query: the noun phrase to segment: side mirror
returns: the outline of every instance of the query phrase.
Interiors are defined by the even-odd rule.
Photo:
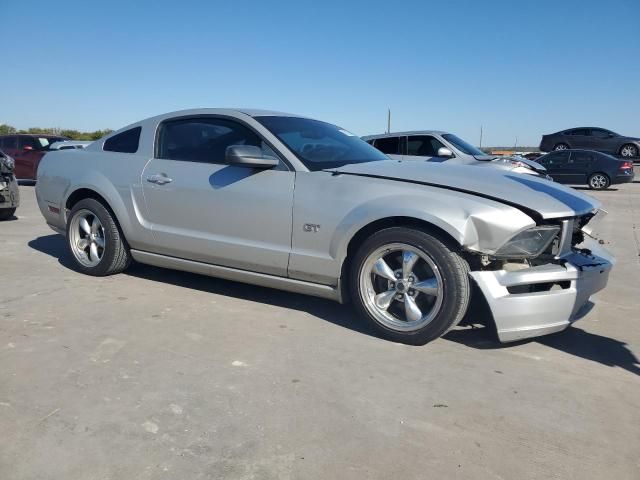
[[[614,138],[616,135],[613,133],[608,133],[608,138]]]
[[[438,157],[449,158],[453,158],[454,156],[453,152],[449,149],[445,147],[440,147],[438,150],[437,155],[438,153]]]
[[[34,148],[31,146],[27,145],[23,147],[23,151],[27,152],[28,151],[34,151]]]
[[[278,165],[279,161],[274,158],[266,158],[264,157],[261,149],[255,146],[241,145],[234,145],[227,147],[225,158],[227,164],[231,165],[249,167],[247,168],[269,169]]]

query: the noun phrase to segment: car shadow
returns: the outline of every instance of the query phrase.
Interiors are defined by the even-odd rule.
[[[339,326],[367,335],[379,338],[377,334],[364,323],[359,320],[350,305],[341,305],[332,301],[300,294],[235,282],[182,271],[161,268],[138,263],[133,263],[123,274],[155,282],[171,284],[179,287],[197,290],[205,292],[305,312]],[[66,268],[73,269],[73,262],[64,237],[56,234],[39,237],[29,242],[29,247],[58,259],[59,263]]]
[[[166,283],[181,287],[304,312],[341,327],[374,337],[380,338],[378,334],[358,319],[350,305],[341,305],[332,301],[310,296],[261,287],[195,274],[134,263],[124,274],[155,282]],[[499,342],[492,327],[479,327],[474,324],[474,320],[486,322],[485,313],[482,308],[478,308],[476,316],[471,311],[464,321],[470,326],[457,328],[444,335],[443,339],[477,349],[503,349],[534,341],[555,349],[608,366],[618,366],[632,373],[640,376],[640,363],[625,343],[606,337],[586,332],[574,327],[553,335],[504,344]],[[72,259],[62,235],[52,234],[34,239],[27,244],[33,249],[56,258],[63,267],[73,269]]]
[[[567,185],[576,190],[585,191],[589,191],[593,192],[600,191],[617,191],[620,189],[616,188],[612,188],[610,187],[604,190],[594,190],[588,187],[589,186],[585,186]]]
[[[640,375],[640,361],[630,349],[626,343],[607,337],[587,332],[572,325],[564,331],[549,335],[505,344],[499,342],[493,330],[485,327],[474,327],[454,330],[446,334],[443,338],[472,348],[496,350],[524,344],[534,342],[562,351],[566,353],[611,367],[620,367],[636,375]]]

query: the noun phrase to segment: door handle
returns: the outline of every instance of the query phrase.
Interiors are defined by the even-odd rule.
[[[146,178],[147,182],[153,183],[158,185],[162,185],[173,182],[171,181],[173,180],[165,175],[152,175]]]

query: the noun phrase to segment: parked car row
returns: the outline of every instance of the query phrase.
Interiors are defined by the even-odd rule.
[[[547,177],[562,184],[587,185],[593,189],[607,189],[610,185],[631,182],[634,178],[633,163],[629,160],[621,160],[600,152],[589,150],[575,150],[561,149],[545,155],[535,155],[535,160],[524,157],[500,157],[489,155],[453,134],[439,131],[413,131],[361,137],[368,143],[395,159],[471,165],[498,168],[516,173],[524,173]]]
[[[66,137],[51,135],[15,134],[0,136],[0,149],[15,160],[15,176],[21,180],[35,180],[38,166],[43,156],[49,151],[52,144],[56,142],[66,141],[71,140]]]
[[[589,296],[605,287],[612,264],[597,242],[587,234],[586,226],[599,214],[600,203],[591,197],[536,175],[521,175],[499,168],[478,168],[473,150],[456,138],[437,133],[438,143],[402,134],[394,155],[403,155],[403,160],[395,160],[351,133],[335,125],[294,115],[256,110],[200,109],[169,113],[137,122],[110,134],[79,151],[51,151],[40,163],[35,198],[47,224],[64,235],[75,268],[89,275],[102,276],[123,272],[132,261],[182,270],[353,303],[360,316],[385,338],[418,346],[439,337],[461,321],[468,309],[474,312],[485,304],[491,311],[500,340],[506,342],[560,331],[589,311]],[[404,155],[443,153],[443,147],[461,160],[463,153],[472,157],[460,162],[404,161]]]
[[[582,149],[593,150],[613,155],[619,155],[625,158],[633,158],[639,156],[640,148],[640,138],[624,136],[603,128],[589,127],[583,127],[579,128],[574,128],[547,135],[543,135],[540,145],[540,150],[544,152],[573,149]]]

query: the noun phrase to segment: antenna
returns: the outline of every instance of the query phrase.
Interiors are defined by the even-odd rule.
[[[387,132],[385,133],[390,133],[391,121],[391,111],[389,107],[388,109],[387,127]]]
[[[480,150],[482,148],[483,134],[483,127],[481,124],[480,129],[480,137],[479,146]]]

